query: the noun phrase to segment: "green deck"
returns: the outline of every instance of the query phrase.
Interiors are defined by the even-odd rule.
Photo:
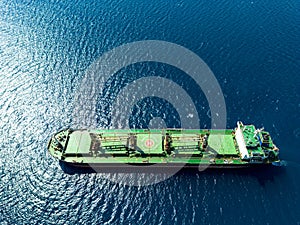
[[[237,164],[241,165],[253,162],[269,163],[278,159],[278,152],[267,132],[260,132],[256,138],[255,133],[256,131],[254,125],[247,125],[238,130],[183,130],[179,129],[153,130],[65,130],[57,133],[51,140],[48,147],[50,154],[59,159],[66,162],[90,164],[121,163],[139,164],[148,163],[183,163],[195,165],[202,164]],[[274,152],[275,156],[270,161],[269,152]],[[242,135],[235,134],[242,131]]]
[[[211,134],[208,140],[208,145],[213,149],[220,155],[236,155],[239,153],[237,148],[235,146],[234,141],[232,137],[232,135],[221,135],[213,134],[212,136]]]

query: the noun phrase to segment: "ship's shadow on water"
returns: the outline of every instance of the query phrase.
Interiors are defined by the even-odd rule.
[[[181,176],[192,177],[197,174],[201,176],[212,176],[210,177],[226,176],[251,177],[257,179],[260,185],[264,186],[268,182],[274,182],[276,177],[283,176],[286,172],[286,166],[277,167],[279,166],[260,166],[258,167],[234,168],[208,168],[204,170],[199,171],[198,168],[183,168],[173,175],[176,176]],[[117,168],[107,168],[100,170],[94,170],[93,168],[89,167],[80,168],[64,162],[60,161],[59,164],[61,168],[65,173],[70,175],[81,174],[86,174],[103,173],[112,175],[117,174],[125,173],[144,174],[171,174],[174,170],[163,169],[159,168],[149,169],[149,167],[141,166],[136,166],[132,167],[128,170],[121,167]]]
[[[275,182],[275,178],[283,176],[286,172],[286,168],[284,167],[268,166],[270,167],[264,166],[266,167],[251,168],[251,167],[247,168],[243,168],[221,169],[207,169],[204,171],[196,171],[198,170],[193,171],[188,169],[186,170],[182,170],[177,173],[177,175],[190,176],[194,176],[197,172],[201,177],[201,175],[215,177],[227,176],[230,177],[236,177],[255,178],[261,186],[265,186],[267,182],[268,183],[271,182]]]

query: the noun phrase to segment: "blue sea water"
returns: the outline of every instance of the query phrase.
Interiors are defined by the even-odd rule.
[[[136,1],[48,0],[1,0],[0,5],[0,217],[0,224],[300,224],[299,188],[300,184],[300,75],[300,2],[296,0],[257,1],[253,0],[221,1]],[[106,52],[123,44],[145,40],[162,40],[180,45],[194,52],[206,62],[219,82],[225,98],[227,115],[227,127],[233,128],[237,120],[265,127],[270,133],[281,150],[281,158],[288,162],[286,167],[255,171],[227,171],[181,172],[159,183],[147,186],[129,186],[111,181],[110,177],[123,176],[127,179],[136,179],[122,174],[81,174],[69,175],[64,173],[56,160],[49,156],[46,150],[47,141],[52,134],[62,128],[72,126],[74,97],[89,66]],[[157,75],[180,82],[194,101],[201,119],[201,126],[210,127],[210,112],[206,99],[184,73],[167,65],[141,63],[121,70],[111,79],[105,95],[99,97],[99,102],[110,102],[121,88],[133,80],[151,74]],[[176,109],[165,102],[147,98],[136,105],[130,118],[131,126],[147,126],[151,117],[163,117],[168,126],[180,127]],[[101,122],[101,112],[98,126],[107,127],[110,122]],[[166,117],[163,111],[176,116],[174,118]]]

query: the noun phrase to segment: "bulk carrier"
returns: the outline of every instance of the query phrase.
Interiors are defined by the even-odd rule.
[[[129,165],[134,165],[134,168],[149,168],[149,166],[159,168],[178,167],[207,168],[227,168],[256,167],[260,165],[270,165],[280,163],[279,156],[279,150],[273,142],[270,134],[262,129],[256,129],[254,125],[245,125],[239,121],[235,129],[216,130],[166,129],[162,129],[108,130],[77,130],[67,129],[60,131],[53,135],[48,144],[48,150],[51,155],[66,164],[75,167],[101,168],[107,171],[114,168],[124,168]]]

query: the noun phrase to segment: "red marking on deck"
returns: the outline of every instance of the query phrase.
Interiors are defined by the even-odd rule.
[[[154,142],[152,140],[148,139],[148,141],[147,139],[145,143],[147,147],[149,147],[153,146]]]

